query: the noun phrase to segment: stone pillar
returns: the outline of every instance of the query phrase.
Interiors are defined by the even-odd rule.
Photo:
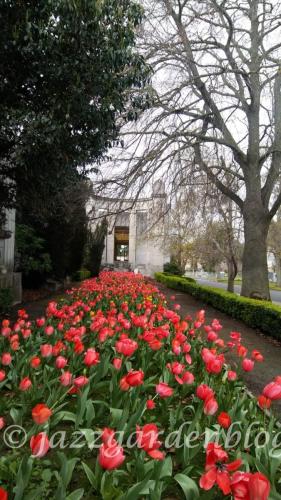
[[[131,266],[133,271],[136,265],[136,214],[135,210],[130,211],[129,232],[129,263]]]
[[[106,241],[107,254],[106,259],[107,257],[107,263],[110,264],[114,264],[114,230],[113,228],[113,232],[107,235],[107,243]]]

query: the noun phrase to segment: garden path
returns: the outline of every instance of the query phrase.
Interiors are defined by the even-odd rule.
[[[254,349],[260,350],[264,357],[264,363],[255,363],[255,367],[253,371],[247,373],[243,372],[243,378],[249,390],[256,396],[261,394],[263,387],[276,376],[281,374],[281,343],[274,339],[246,326],[243,322],[234,319],[185,293],[170,289],[159,283],[156,283],[157,287],[164,293],[170,305],[176,303],[181,305],[181,315],[189,314],[194,316],[197,310],[204,309],[206,312],[207,325],[212,319],[217,318],[221,323],[224,328],[220,331],[220,335],[225,341],[229,341],[229,332],[234,331],[241,332],[243,344],[248,348],[250,352]],[[273,403],[273,409],[277,415],[281,418],[281,401]],[[176,298],[174,302],[169,299],[172,295]],[[234,361],[234,357],[229,359],[230,362]]]

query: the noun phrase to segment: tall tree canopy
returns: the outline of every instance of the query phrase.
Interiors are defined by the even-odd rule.
[[[139,180],[142,185],[153,175],[167,175],[170,184],[176,191],[179,179],[191,177],[196,172],[205,172],[213,183],[239,206],[243,215],[245,242],[243,261],[243,278],[242,295],[269,299],[266,239],[270,222],[281,203],[281,193],[276,193],[275,188],[281,177],[281,73],[280,66],[281,44],[281,2],[262,0],[142,0],[148,12],[147,21],[140,43],[143,51],[155,70],[154,86],[155,108],[145,115],[135,131],[125,130],[126,136],[132,138],[131,151],[138,151],[118,180],[129,186]],[[240,186],[239,191],[229,188],[229,180],[236,179]],[[179,155],[185,159],[185,170],[177,160]],[[141,138],[143,155],[137,148]]]
[[[0,179],[0,209],[12,206],[15,200],[15,190],[21,179],[29,175],[31,170],[39,173],[37,187],[40,192],[40,170],[50,170],[50,179],[66,167],[84,167],[101,158],[118,135],[119,127],[127,121],[136,118],[138,110],[146,106],[147,97],[138,91],[148,77],[148,69],[143,59],[134,49],[136,30],[142,19],[142,8],[132,0],[25,0],[3,0],[0,4]],[[43,175],[45,184],[49,176]]]

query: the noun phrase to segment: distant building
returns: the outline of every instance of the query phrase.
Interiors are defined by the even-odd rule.
[[[158,271],[162,271],[164,263],[170,260],[168,250],[165,245],[167,226],[167,197],[165,192],[163,183],[159,181],[153,185],[153,191],[151,196],[146,198],[140,198],[136,201],[128,198],[124,199],[94,196],[87,210],[91,213],[92,219],[91,225],[93,230],[99,218],[106,217],[108,222],[108,232],[106,238],[102,262],[104,266],[109,266],[119,270],[121,268],[134,270],[137,268],[139,272],[151,276]]]
[[[14,270],[15,242],[15,210],[11,209],[6,211],[6,220],[4,226],[0,228],[0,288],[11,288],[13,292],[13,297],[14,303],[18,303],[22,301],[22,296],[21,273],[15,273]]]
[[[7,210],[6,215],[6,221],[5,226],[0,228],[0,273],[4,274],[8,272],[12,272],[14,269],[14,263],[15,241],[15,210]]]

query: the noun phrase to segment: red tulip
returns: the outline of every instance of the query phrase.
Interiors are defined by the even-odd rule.
[[[114,440],[115,442],[115,432],[114,430],[107,427],[105,427],[102,432],[101,438],[103,443],[107,445],[111,444]]]
[[[116,370],[120,370],[122,365],[122,359],[120,358],[114,358],[112,363],[114,367]]]
[[[1,487],[0,488],[0,500],[8,500],[8,494],[6,490]]]
[[[238,345],[237,348],[237,353],[239,357],[244,357],[246,356],[248,351],[247,348],[242,345]]]
[[[39,425],[43,424],[48,421],[48,420],[52,414],[52,410],[49,408],[43,403],[38,403],[32,410],[32,417],[35,423]]]
[[[198,386],[196,390],[196,394],[198,398],[204,401],[205,400],[211,396],[215,395],[214,394],[213,390],[207,385],[206,384],[202,384]]]
[[[207,336],[207,340],[210,342],[213,342],[217,340],[218,338],[217,332],[216,334],[215,332],[211,330],[208,334]]]
[[[125,377],[122,377],[119,384],[120,388],[122,391],[126,391],[130,389],[130,386],[127,381],[127,376],[123,376]]]
[[[215,414],[217,412],[218,408],[218,404],[215,398],[211,396],[212,397],[210,397],[204,401],[204,407],[203,409],[205,414],[211,416]]]
[[[30,443],[30,447],[32,452],[32,455],[37,457],[38,458],[45,456],[49,449],[50,445],[48,437],[46,433],[42,432],[38,434],[31,437]]]
[[[130,356],[138,349],[138,345],[136,341],[133,340],[126,337],[127,338],[123,338],[116,342],[115,346],[116,352],[117,352],[124,355],[125,356]]]
[[[217,420],[220,426],[226,429],[230,427],[231,423],[232,423],[231,418],[228,413],[222,412],[218,415],[218,416]]]
[[[156,393],[162,398],[164,398],[172,396],[173,392],[173,389],[165,383],[160,382],[157,386],[156,384]]]
[[[233,475],[231,479],[231,490],[234,497],[234,500],[249,500],[249,494],[248,485],[251,474],[249,473],[244,472],[236,471]]]
[[[4,370],[0,370],[0,382],[2,382],[6,377],[5,371]]]
[[[58,356],[56,359],[55,364],[58,369],[62,369],[66,366],[68,362],[66,358],[62,356]]]
[[[235,371],[229,370],[227,374],[227,377],[229,381],[235,381],[237,378],[237,373]]]
[[[52,355],[53,347],[51,344],[44,344],[40,346],[40,349],[42,357],[50,357]]]
[[[144,449],[148,455],[157,460],[162,460],[165,456],[163,452],[159,451],[159,449],[162,443],[158,439],[158,427],[154,424],[147,424],[142,427],[136,426],[136,431],[137,441],[138,447]]]
[[[231,490],[231,482],[229,472],[233,472],[239,468],[241,464],[241,460],[236,460],[230,463],[227,463],[228,457],[227,453],[223,450],[221,446],[214,443],[209,443],[207,447],[206,453],[207,455],[206,459],[205,472],[201,477],[199,483],[201,488],[205,490],[210,490],[213,486],[217,485],[222,492],[226,495],[230,494]]]
[[[185,371],[182,375],[181,377],[180,377],[176,375],[175,378],[180,385],[186,384],[189,385],[194,383],[194,376],[191,372],[187,371]]]
[[[248,488],[249,486],[249,499],[252,500],[266,500],[269,498],[270,490],[270,483],[268,479],[262,474],[258,472],[257,473],[251,474],[249,481]]]
[[[63,386],[68,386],[72,384],[72,373],[68,371],[65,371],[60,377],[60,381]]]
[[[98,364],[99,362],[100,355],[99,354],[94,348],[90,348],[85,352],[84,362],[86,366],[92,366]]]
[[[281,399],[281,384],[277,384],[276,382],[271,382],[264,387],[263,391],[263,395],[268,398],[272,400],[276,400]]]
[[[85,376],[80,376],[75,378],[74,377],[73,384],[78,388],[80,388],[86,385],[89,381],[89,379]]]
[[[266,409],[270,408],[271,404],[271,399],[268,398],[263,395],[260,395],[258,398],[258,404],[261,409]]]
[[[144,374],[144,373],[142,370],[136,371],[131,370],[126,376],[126,380],[127,384],[131,387],[139,386],[139,385],[143,384]]]
[[[223,367],[223,362],[221,359],[217,358],[213,359],[210,359],[206,364],[206,368],[209,373],[218,374],[220,373]]]
[[[30,360],[30,365],[31,363],[32,368],[36,368],[40,366],[41,362],[41,361],[39,357],[36,356],[34,357]]]
[[[263,362],[264,360],[264,358],[262,354],[257,350],[253,350],[252,353],[252,359],[258,362]]]
[[[54,327],[50,325],[48,325],[47,327],[46,325],[44,332],[45,330],[46,335],[51,336],[54,332]]]
[[[1,363],[5,366],[6,366],[10,365],[12,361],[12,357],[10,353],[3,353],[1,359]]]
[[[146,406],[148,410],[153,410],[155,407],[156,406],[154,401],[152,399],[148,399],[146,402]]]
[[[244,371],[249,372],[253,370],[254,366],[254,361],[250,360],[252,359],[244,358],[242,362],[242,367]]]
[[[184,370],[184,365],[178,362],[173,362],[172,364],[170,363],[167,364],[167,367],[173,374],[178,375]]]
[[[98,460],[100,465],[103,469],[110,470],[118,468],[125,460],[125,456],[122,447],[113,439],[109,445],[106,445],[104,442],[101,446],[99,450]]]
[[[6,424],[5,419],[2,417],[0,417],[0,430],[4,428]]]
[[[32,385],[32,384],[31,380],[27,377],[26,377],[22,379],[19,385],[19,389],[22,391],[27,391]]]

